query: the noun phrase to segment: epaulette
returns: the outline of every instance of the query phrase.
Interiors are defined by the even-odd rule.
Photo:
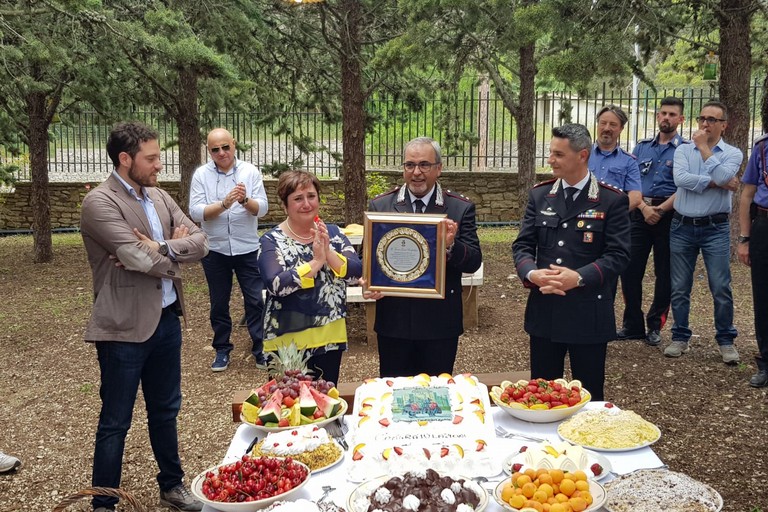
[[[554,183],[557,179],[558,178],[554,178],[549,180],[548,180],[538,183],[533,186],[533,188],[536,188],[541,186],[548,185]]]
[[[398,192],[401,187],[399,185],[386,192],[380,194],[374,197],[373,199],[377,199]]]
[[[637,157],[633,154],[632,153],[627,151],[623,148],[619,148],[620,150],[620,151],[629,156],[633,159],[637,159]]]
[[[768,132],[764,134],[756,139],[755,138],[754,145],[755,145],[762,141],[768,141]]]
[[[462,200],[466,202],[471,202],[471,200],[467,197],[459,193],[455,193],[449,190],[446,190],[446,195],[447,195],[454,198]]]
[[[599,180],[598,184],[602,187],[617,193],[624,193],[624,191],[608,183]]]

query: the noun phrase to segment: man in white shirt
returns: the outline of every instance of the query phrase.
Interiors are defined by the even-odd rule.
[[[211,368],[216,373],[227,369],[233,344],[230,339],[232,324],[229,308],[232,286],[232,274],[235,274],[243,295],[247,327],[253,343],[252,351],[257,367],[266,368],[266,359],[263,353],[263,331],[262,318],[263,312],[262,283],[257,262],[257,253],[259,248],[258,219],[268,212],[268,203],[260,170],[252,164],[238,160],[235,155],[235,141],[230,132],[223,128],[215,128],[207,136],[207,148],[212,160],[197,169],[193,175],[190,194],[190,215],[208,235],[210,252],[202,261],[208,286],[211,305],[210,320],[214,334],[212,344],[217,354]]]

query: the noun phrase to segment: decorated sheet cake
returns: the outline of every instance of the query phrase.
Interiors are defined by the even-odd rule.
[[[350,479],[357,481],[386,474],[399,474],[420,469],[429,468],[447,474],[495,475],[500,471],[500,464],[492,450],[495,437],[487,387],[470,374],[430,376],[421,374],[416,376],[368,380],[356,390],[352,421],[353,427],[349,435],[352,464],[348,465]]]

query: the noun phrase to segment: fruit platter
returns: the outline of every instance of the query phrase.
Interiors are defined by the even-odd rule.
[[[582,387],[581,382],[577,380],[569,381],[562,379],[549,380],[539,378],[528,380],[520,380],[514,383],[509,381],[502,382],[500,386],[493,386],[490,392],[490,396],[496,405],[515,418],[530,422],[541,423],[548,423],[562,420],[574,414],[587,404],[591,399],[590,393]]]
[[[510,455],[505,458],[502,465],[503,471],[509,475],[515,472],[523,472],[529,469],[558,469],[572,473],[578,470],[583,471],[589,479],[602,480],[613,470],[611,463],[604,455],[564,441],[559,443],[535,443],[521,446],[519,452]]]
[[[268,370],[272,378],[268,382],[253,390],[243,404],[241,414],[241,421],[265,432],[277,432],[303,425],[323,426],[340,417],[347,412],[348,405],[344,399],[339,397],[339,392],[334,383],[320,378],[314,380],[306,366],[306,357],[293,343],[286,347],[281,347],[270,363]]]
[[[310,477],[311,471],[306,465],[290,458],[252,457],[245,455],[240,460],[208,469],[199,474],[192,482],[191,491],[198,500],[222,512],[253,512],[269,505],[278,500],[286,499],[304,486]]]
[[[494,498],[504,509],[516,512],[523,509],[543,510],[546,504],[548,512],[564,512],[568,511],[579,512],[585,511],[589,512],[599,510],[607,498],[606,490],[602,485],[593,480],[589,480],[584,471],[566,472],[559,469],[528,469],[523,472],[515,472],[508,478],[499,483],[494,492]]]

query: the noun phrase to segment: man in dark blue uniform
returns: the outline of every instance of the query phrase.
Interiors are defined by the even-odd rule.
[[[629,197],[629,210],[633,210],[639,206],[642,198],[639,168],[635,156],[621,148],[618,142],[619,137],[628,119],[626,113],[616,105],[607,105],[599,111],[597,117],[596,140],[589,158],[588,167],[590,172],[596,176],[599,181],[606,183],[625,192]]]
[[[656,115],[659,131],[655,137],[639,141],[633,151],[640,169],[643,200],[638,208],[630,212],[631,226],[631,254],[630,265],[621,277],[622,288],[625,304],[622,327],[617,333],[617,339],[643,339],[648,345],[657,346],[661,341],[661,331],[666,321],[670,307],[671,288],[669,235],[675,193],[677,188],[674,182],[673,169],[674,153],[678,146],[685,142],[677,131],[678,126],[684,122],[684,106],[681,98],[667,97],[662,100]],[[644,322],[642,309],[643,281],[651,248],[653,252],[655,279],[653,300]]]
[[[756,140],[742,180],[743,188],[741,193],[739,214],[740,228],[737,251],[740,262],[750,267],[752,284],[755,330],[759,354],[756,358],[757,373],[751,377],[749,384],[753,387],[768,387],[768,133]]]
[[[600,182],[588,169],[592,140],[586,127],[578,124],[568,124],[553,129],[548,162],[556,179],[542,183],[531,190],[520,232],[512,247],[517,272],[524,285],[531,289],[525,313],[525,330],[530,336],[531,377],[553,379],[563,376],[565,355],[569,354],[573,379],[579,379],[595,400],[603,400],[607,343],[615,337],[615,322],[613,292],[619,275],[627,266],[630,256],[628,198],[623,192]]]
[[[385,297],[379,292],[364,291],[364,297],[377,299],[375,325],[380,363],[380,376],[407,376],[425,373],[429,375],[452,374],[458,346],[458,338],[463,332],[461,273],[473,273],[480,267],[482,260],[481,248],[476,232],[475,205],[465,197],[443,190],[438,181],[442,168],[440,147],[432,138],[420,137],[407,143],[404,152],[404,185],[372,199],[368,210],[380,212],[423,213],[440,213],[448,215],[444,221],[447,227],[446,246],[445,299],[394,297]]]

